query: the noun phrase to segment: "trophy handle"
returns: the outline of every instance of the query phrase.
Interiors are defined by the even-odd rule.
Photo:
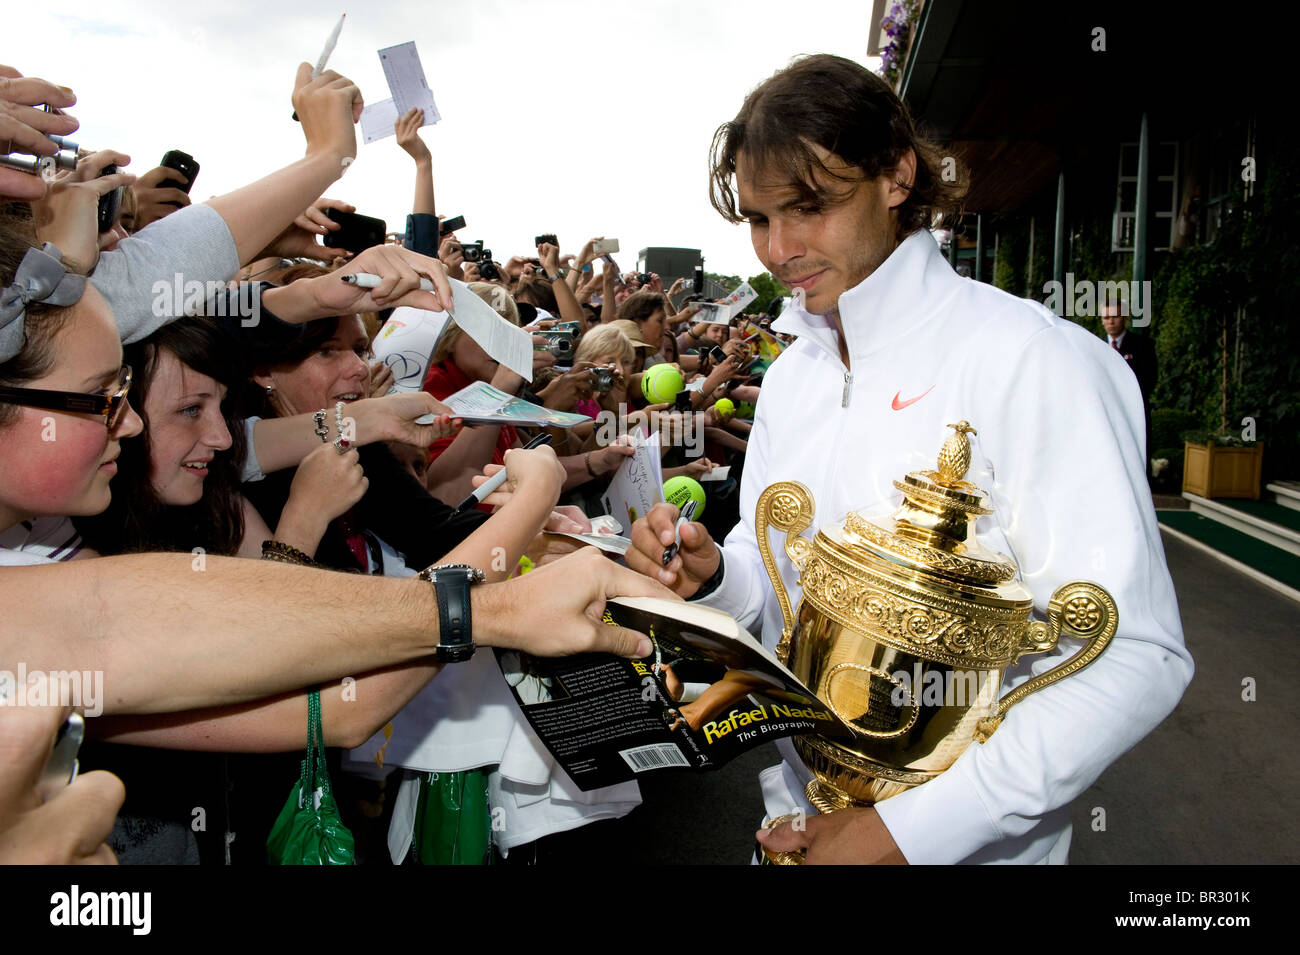
[[[1032,652],[1044,652],[1053,648],[1062,632],[1069,636],[1089,641],[1084,649],[1056,667],[1022,684],[992,707],[989,716],[979,722],[974,739],[982,743],[988,739],[1011,707],[1029,695],[1081,670],[1095,660],[1106,648],[1116,632],[1118,621],[1116,605],[1108,591],[1093,582],[1075,581],[1063,585],[1054,592],[1049,602],[1047,623],[1032,622],[1016,656]]]
[[[783,664],[787,661],[794,620],[794,613],[772,553],[768,535],[769,526],[786,532],[785,551],[795,565],[801,569],[811,549],[811,544],[799,535],[811,524],[816,509],[810,490],[800,483],[791,480],[772,484],[761,494],[756,507],[756,539],[765,568],[776,593],[783,617],[783,629],[781,638],[776,650],[776,656]]]

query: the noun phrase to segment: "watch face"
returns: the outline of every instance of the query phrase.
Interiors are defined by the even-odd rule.
[[[449,579],[452,575],[463,576],[468,582],[482,582],[485,578],[484,572],[477,568],[466,564],[437,565],[427,569],[421,574],[427,574],[426,579],[433,581],[443,574],[447,574]]]

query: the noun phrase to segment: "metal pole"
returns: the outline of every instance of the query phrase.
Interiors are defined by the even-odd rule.
[[[1035,229],[1036,216],[1031,215],[1029,223],[1029,235],[1026,292],[1027,296],[1036,298],[1037,294],[1034,284]]]
[[[1140,297],[1147,275],[1148,225],[1149,201],[1149,171],[1150,149],[1147,114],[1143,112],[1141,119],[1138,150],[1138,162],[1135,208],[1133,275],[1134,288]],[[1142,302],[1142,315],[1147,315],[1146,309],[1150,303]],[[1130,314],[1137,310],[1131,302],[1129,308]]]
[[[1064,169],[1058,175],[1058,187],[1056,207],[1053,271],[1053,278],[1063,289],[1065,280],[1066,248],[1065,186]]]

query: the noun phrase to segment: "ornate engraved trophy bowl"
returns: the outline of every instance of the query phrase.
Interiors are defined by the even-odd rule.
[[[873,804],[942,774],[972,742],[985,742],[1015,702],[1089,665],[1105,648],[1117,629],[1114,599],[1101,586],[1081,580],[1064,584],[1051,595],[1047,623],[1032,620],[1033,599],[1012,559],[981,547],[974,533],[974,518],[992,513],[984,492],[963,479],[970,462],[969,424],[962,420],[941,450],[937,470],[911,473],[894,484],[904,493],[903,505],[891,516],[869,518],[851,511],[842,523],[821,526],[812,541],[800,535],[812,524],[816,506],[808,489],[795,481],[769,486],[757,501],[757,542],[782,610],[784,627],[776,655],[853,730],[853,738],[797,737],[793,746],[814,777],[807,787],[808,799],[821,813]],[[1062,633],[1087,641],[1086,646],[1063,664],[1022,684],[999,700],[1004,672],[1026,654],[1052,651]],[[802,598],[793,612],[768,541],[768,528],[785,532],[785,551],[799,571]],[[796,854],[770,854],[771,862],[798,863]]]

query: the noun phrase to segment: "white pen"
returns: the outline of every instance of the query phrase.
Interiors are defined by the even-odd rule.
[[[341,274],[341,279],[344,283],[354,285],[361,288],[373,289],[378,287],[382,281],[381,277],[370,273]],[[421,276],[420,289],[423,291],[436,293],[436,288],[430,279]],[[454,315],[453,309],[447,308],[448,315]]]
[[[338,22],[327,39],[326,43],[311,73],[311,78],[316,79],[324,69],[337,43],[346,14],[344,12]],[[296,109],[291,116],[294,121],[300,121]]]
[[[458,515],[470,507],[476,506],[489,496],[504,484],[507,478],[507,472],[504,467],[478,487],[463,501],[454,509],[453,516]],[[525,445],[525,450],[531,449],[553,442],[550,434],[543,432]]]
[[[312,72],[312,79],[317,78],[324,69],[337,43],[346,15],[344,12],[329,36],[318,60]]]

